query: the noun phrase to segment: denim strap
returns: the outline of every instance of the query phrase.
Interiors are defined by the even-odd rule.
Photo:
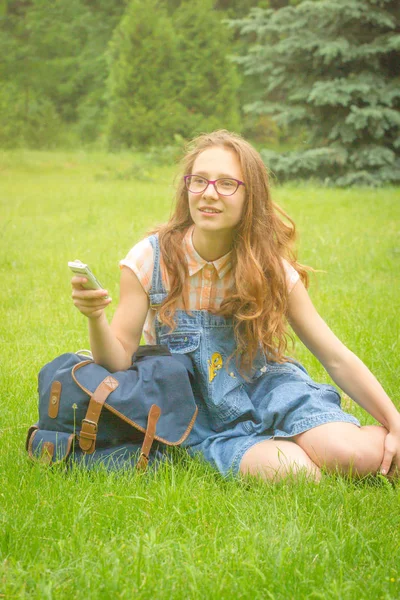
[[[151,287],[149,292],[150,304],[151,308],[155,308],[159,306],[162,302],[167,294],[167,293],[163,284],[162,279],[160,264],[160,251],[159,244],[158,235],[154,234],[156,235],[152,235],[148,238],[153,248],[154,256],[154,265],[153,270]]]

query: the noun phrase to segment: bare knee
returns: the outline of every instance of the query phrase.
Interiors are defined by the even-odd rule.
[[[305,476],[315,481],[319,481],[321,474],[319,469],[316,465],[304,451],[292,441],[284,440],[268,440],[259,443],[251,447],[243,456],[240,466],[240,472],[243,474],[261,477],[267,480],[276,481],[291,476]]]
[[[324,467],[330,471],[338,471],[344,473],[349,473],[360,476],[376,473],[381,465],[384,449],[384,440],[387,433],[385,428],[378,426],[368,426],[359,428],[349,424],[332,423],[321,427],[321,431],[316,431],[312,435],[301,438],[306,434],[302,434],[297,442],[315,462],[320,467]]]
[[[328,450],[325,457],[325,466],[330,470],[338,470],[344,473],[353,473],[356,475],[363,475],[375,472],[378,470],[384,452],[378,452],[376,446],[357,441],[357,444],[352,440],[344,440],[338,440],[333,443]]]

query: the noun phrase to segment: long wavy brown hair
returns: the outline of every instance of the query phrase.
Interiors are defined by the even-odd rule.
[[[284,362],[290,336],[287,330],[286,316],[288,305],[288,293],[285,272],[282,259],[286,259],[298,272],[304,284],[308,286],[308,270],[313,270],[298,263],[294,246],[296,231],[294,222],[271,198],[268,172],[258,152],[239,135],[225,130],[221,130],[201,135],[189,143],[187,152],[182,161],[182,174],[191,174],[194,162],[201,152],[212,147],[222,147],[235,152],[239,160],[245,184],[245,201],[242,217],[235,231],[232,252],[233,284],[229,294],[222,303],[216,314],[232,318],[237,348],[233,356],[241,372],[245,374],[250,370],[255,357],[260,348],[264,351],[268,358],[277,362]],[[159,233],[160,248],[170,281],[169,294],[159,309],[159,318],[165,325],[175,328],[174,316],[178,300],[183,299],[183,306],[187,307],[187,280],[189,275],[182,242],[186,232],[193,222],[189,213],[188,195],[183,178],[180,176],[176,194],[176,205],[170,221],[154,230]]]

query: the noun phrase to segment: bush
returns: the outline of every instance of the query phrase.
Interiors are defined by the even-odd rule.
[[[63,129],[61,121],[51,101],[44,97],[35,96],[31,90],[23,91],[10,82],[0,87],[0,146],[4,148],[12,148],[20,146],[25,146],[35,148],[52,148],[61,142],[63,137]]]

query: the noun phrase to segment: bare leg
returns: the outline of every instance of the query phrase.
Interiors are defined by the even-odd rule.
[[[292,474],[304,473],[315,481],[319,481],[321,474],[319,469],[316,465],[302,449],[301,447],[292,441],[277,439],[271,439],[259,443],[251,447],[243,456],[240,466],[240,472],[243,474],[248,474],[261,477],[268,480],[277,481]]]
[[[316,427],[294,437],[294,441],[304,450],[314,463],[320,467],[324,466],[330,471],[338,471],[345,474],[350,474],[361,476],[377,473],[382,462],[384,449],[384,442],[387,431],[383,426],[366,426],[360,428],[353,424],[338,422],[333,422]]]

